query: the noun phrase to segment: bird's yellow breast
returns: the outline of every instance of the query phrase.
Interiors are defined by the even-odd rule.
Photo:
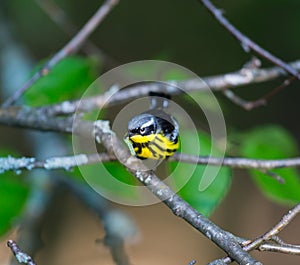
[[[143,135],[135,135],[130,137],[129,139],[132,144],[133,149],[135,153],[138,158],[147,159],[163,159],[172,156],[176,151],[179,147],[179,142],[177,139],[175,142],[171,141],[168,137],[163,135],[164,134],[158,133],[160,134],[154,134],[142,136]]]

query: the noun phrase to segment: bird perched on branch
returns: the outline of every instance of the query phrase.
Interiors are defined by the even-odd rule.
[[[168,107],[170,96],[162,93],[149,92],[150,101],[150,109],[147,111],[132,118],[128,124],[128,132],[125,136],[125,141],[129,147],[131,153],[140,159],[152,159],[156,160],[160,159],[164,159],[172,156],[179,147],[179,125],[175,118],[164,111]]]

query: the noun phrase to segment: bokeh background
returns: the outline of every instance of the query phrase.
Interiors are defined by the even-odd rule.
[[[132,0],[120,2],[90,38],[93,43],[113,59],[115,65],[139,60],[152,59],[166,60],[186,67],[201,77],[235,71],[251,59],[252,54],[247,54],[236,40],[220,26],[198,1],[162,0],[144,1]],[[140,232],[138,237],[125,247],[132,264],[186,264],[194,258],[200,264],[205,264],[211,260],[223,255],[213,244],[184,222],[176,217],[163,205],[157,205],[146,207],[129,207],[114,205],[130,214],[135,221]],[[65,192],[51,209],[43,226],[43,236],[44,244],[36,257],[38,264],[114,264],[106,247],[94,241],[103,238],[104,233],[101,225],[95,215],[84,207],[80,201]],[[244,33],[260,45],[286,61],[294,61],[300,57],[300,19],[299,14],[300,2],[295,0],[251,0],[237,1],[225,0],[216,2],[225,12],[226,17]],[[288,208],[274,203],[262,195],[245,171],[235,169],[231,189],[228,195],[214,213],[212,219],[223,228],[243,237],[252,238],[260,235],[278,221]],[[28,57],[32,66],[50,56],[60,49],[71,38],[50,19],[35,1],[1,0],[0,7],[1,24],[11,33],[16,44],[22,46]],[[296,82],[273,97],[266,107],[246,111],[230,102],[220,94],[216,94],[223,109],[229,135],[237,131],[246,131],[257,125],[274,123],[283,125],[299,142],[300,128],[298,120],[299,82]],[[80,0],[73,1],[55,0],[78,27],[82,26],[97,9],[100,3],[95,0],[86,1]],[[14,147],[23,155],[32,154],[31,144],[23,139],[23,131],[5,128],[0,126],[0,148]],[[247,86],[236,89],[237,94],[246,99],[256,99],[280,84],[281,80]],[[264,264],[299,264],[300,258],[269,253],[254,253]],[[299,242],[299,229],[300,221],[298,217],[283,233],[283,238],[292,243]],[[9,264],[10,254],[5,245],[5,239],[16,236],[17,231],[12,231],[2,239],[0,246],[0,265]],[[11,79],[16,79],[19,73],[12,71]],[[0,57],[4,58],[4,49],[0,45]],[[263,67],[272,65],[262,59]],[[1,92],[2,99],[8,94]],[[104,65],[108,70],[113,65]],[[6,61],[6,65],[14,62]]]

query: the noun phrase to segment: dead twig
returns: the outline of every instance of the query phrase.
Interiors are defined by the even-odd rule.
[[[23,263],[29,265],[36,265],[36,264],[32,258],[31,256],[30,256],[26,253],[21,250],[18,246],[15,241],[11,240],[10,239],[7,243],[7,245],[11,250],[15,257],[19,263]]]

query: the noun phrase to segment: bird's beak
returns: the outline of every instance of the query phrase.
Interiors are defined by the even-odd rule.
[[[134,136],[135,134],[136,136],[136,134],[130,131],[129,131],[124,135],[128,138],[130,138]]]

